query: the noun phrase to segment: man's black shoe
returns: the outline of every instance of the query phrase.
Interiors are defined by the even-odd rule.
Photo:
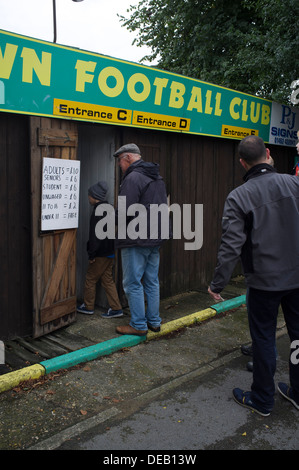
[[[160,326],[156,327],[154,327],[148,323],[147,325],[150,330],[157,333],[160,332],[161,329]]]
[[[252,356],[252,345],[242,345],[241,347],[241,351],[244,355],[251,356]]]

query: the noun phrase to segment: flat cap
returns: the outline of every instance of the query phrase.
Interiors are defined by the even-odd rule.
[[[122,146],[112,155],[115,157],[117,157],[123,153],[128,152],[126,153],[131,153],[140,155],[140,150],[137,145],[133,143],[129,143]]]

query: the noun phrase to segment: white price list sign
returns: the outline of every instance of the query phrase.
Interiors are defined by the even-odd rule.
[[[78,228],[79,212],[79,198],[80,176],[80,161],[76,160],[48,158],[43,158],[42,179],[41,217],[41,230],[44,231],[75,228]]]

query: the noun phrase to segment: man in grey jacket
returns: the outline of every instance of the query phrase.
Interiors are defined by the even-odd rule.
[[[290,387],[283,383],[278,383],[278,391],[299,410],[299,367],[296,350],[292,352],[294,348],[299,350],[299,177],[279,173],[270,165],[270,151],[266,148],[262,139],[256,136],[248,136],[239,143],[240,162],[247,172],[244,177],[245,183],[231,192],[225,202],[222,225],[223,230],[214,277],[208,290],[214,301],[222,300],[220,293],[229,281],[237,260],[240,256],[248,289],[247,294],[247,306],[253,353],[253,382],[250,391],[246,392],[238,388],[233,390],[234,399],[240,404],[254,410],[264,416],[268,416],[273,408],[275,391],[274,380],[276,360],[275,338],[278,308],[282,306],[291,343],[291,351],[289,364],[290,378]]]

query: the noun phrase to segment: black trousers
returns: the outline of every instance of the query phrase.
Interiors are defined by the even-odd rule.
[[[299,341],[299,289],[284,291],[265,291],[252,288],[248,288],[247,297],[247,306],[250,331],[252,339],[253,361],[253,381],[251,389],[252,391],[251,397],[254,403],[268,410],[272,409],[274,405],[274,395],[275,391],[274,376],[276,368],[276,335],[277,319],[279,307],[281,305],[291,343],[290,348],[289,369],[290,381],[290,385],[293,389],[295,401],[299,404],[299,365],[293,350],[292,346],[298,349]]]

